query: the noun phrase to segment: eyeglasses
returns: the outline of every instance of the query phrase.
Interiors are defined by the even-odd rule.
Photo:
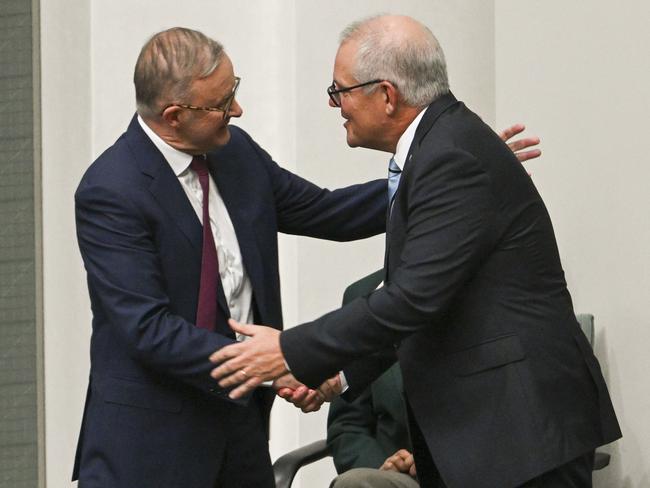
[[[182,104],[174,103],[166,105],[161,112],[161,114],[168,108],[173,106],[191,110],[213,112],[217,111],[222,112],[227,116],[229,114],[232,103],[235,98],[241,79],[240,77],[235,77],[235,83],[231,93],[218,107],[213,107],[197,106],[186,104]]]
[[[341,107],[341,93],[348,92],[354,89],[382,82],[383,80],[379,79],[375,79],[364,83],[362,83],[348,87],[343,87],[337,89],[334,81],[327,89],[327,93],[332,101],[336,107]]]

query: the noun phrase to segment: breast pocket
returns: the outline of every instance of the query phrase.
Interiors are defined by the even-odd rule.
[[[476,374],[504,366],[516,362],[524,360],[526,356],[522,345],[518,336],[514,335],[509,335],[497,338],[454,353],[449,356],[451,367],[455,375],[460,376],[467,376]]]

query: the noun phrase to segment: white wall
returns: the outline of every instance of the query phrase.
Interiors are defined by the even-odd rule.
[[[88,2],[84,0],[52,0],[41,2],[42,173],[44,344],[46,467],[47,487],[54,488],[68,486],[72,470],[72,463],[88,375],[88,341],[90,334],[90,318],[84,274],[76,243],[73,213],[73,195],[81,173],[91,159],[90,54],[90,30]]]
[[[650,30],[650,4],[647,0],[570,2],[556,0],[534,1],[496,0],[496,81],[497,120],[500,125],[515,119],[525,121],[531,130],[541,136],[544,155],[541,160],[528,165],[553,219],[564,267],[576,310],[594,313],[596,320],[596,353],[601,362],[625,438],[602,450],[612,453],[612,466],[594,476],[595,487],[645,488],[650,485],[650,385],[648,381],[650,332],[650,198],[648,194],[650,169],[646,145],[650,104]]]

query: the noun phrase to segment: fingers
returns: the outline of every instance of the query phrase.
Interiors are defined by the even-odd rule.
[[[528,137],[514,141],[508,143],[509,148],[514,152],[534,146],[540,144],[540,140],[537,136]]]
[[[221,363],[227,360],[235,358],[243,352],[244,348],[244,343],[234,343],[218,350],[213,353],[208,359],[213,363]]]
[[[292,394],[288,400],[296,406],[300,407],[304,401],[305,401],[310,390],[305,386],[301,385],[292,392]]]
[[[519,161],[523,163],[523,162],[540,157],[541,155],[541,150],[537,149],[533,149],[535,150],[516,152],[515,155]]]
[[[219,351],[218,355],[214,355],[209,359],[213,362],[221,362],[221,364],[212,370],[210,376],[216,380],[221,380],[219,384],[223,387],[233,385],[232,381],[237,380],[233,376],[245,369],[246,361],[239,356],[230,356],[230,351],[226,351],[227,347]],[[220,383],[225,379],[225,384]],[[241,382],[243,378],[239,378]]]
[[[304,400],[300,406],[302,412],[306,413],[313,412],[319,410],[321,406],[324,401],[324,397],[316,390],[309,390],[307,395]]]
[[[525,130],[525,125],[517,123],[505,129],[499,133],[499,137],[505,142],[506,142],[511,138]]]
[[[238,386],[230,392],[228,396],[232,399],[238,399],[243,397],[251,392],[260,385],[263,381],[258,377],[253,377]]]
[[[325,401],[330,401],[341,394],[342,387],[339,374],[325,381],[317,390],[323,395]]]
[[[528,151],[523,151],[524,149],[528,149],[538,145],[540,141],[539,137],[533,136],[520,139],[516,141],[509,141],[515,136],[525,130],[525,125],[521,124],[516,124],[502,131],[499,135],[502,140],[506,142],[511,151],[515,154],[518,160],[522,162],[537,158],[541,155],[541,150],[537,149],[533,149]]]
[[[266,380],[274,380],[283,376],[288,372],[279,344],[279,331],[270,327],[241,324],[231,320],[230,324],[235,331],[254,336],[249,340],[223,347],[210,356],[210,361],[219,364],[210,373],[211,377],[217,380],[222,388],[235,387],[229,395],[232,399],[241,397]],[[281,388],[289,386],[289,378],[285,384],[280,383]]]
[[[239,357],[234,357],[223,362],[217,367],[212,370],[210,374],[212,378],[219,381],[220,386],[224,387],[231,386],[236,383],[242,382],[245,378],[241,378],[237,381],[236,375],[243,371],[246,365],[244,360]]]
[[[237,333],[248,336],[252,336],[255,330],[255,326],[251,324],[242,324],[231,318],[228,321],[230,328]]]
[[[303,385],[302,385],[295,390],[291,390],[287,388],[282,389],[282,395],[278,390],[278,394],[288,402],[293,404],[304,412],[307,413],[319,410],[325,399],[319,391],[310,389]]]
[[[409,467],[409,468],[414,465],[414,458],[413,454],[409,453],[408,454],[408,455],[403,457],[405,465]]]
[[[400,449],[394,454],[388,458],[386,460],[380,469],[385,470],[392,470],[397,471],[403,473],[410,473],[410,470],[414,463],[414,459],[412,454],[408,450],[404,449]]]
[[[284,399],[289,402],[293,394],[293,390],[289,388],[280,388],[276,393],[278,396]]]
[[[280,388],[289,388],[293,390],[297,389],[299,387],[303,384],[296,380],[294,376],[289,373],[277,379],[273,383],[273,387],[277,390]]]

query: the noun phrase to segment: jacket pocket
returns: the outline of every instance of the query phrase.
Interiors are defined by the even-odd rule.
[[[97,385],[106,403],[110,403],[148,409],[175,413],[180,412],[182,407],[182,400],[174,393],[161,387],[132,381],[114,378],[105,378]]]
[[[454,353],[449,356],[454,374],[458,376],[468,376],[499,367],[525,359],[525,352],[517,335],[510,335],[496,338],[492,340]]]

